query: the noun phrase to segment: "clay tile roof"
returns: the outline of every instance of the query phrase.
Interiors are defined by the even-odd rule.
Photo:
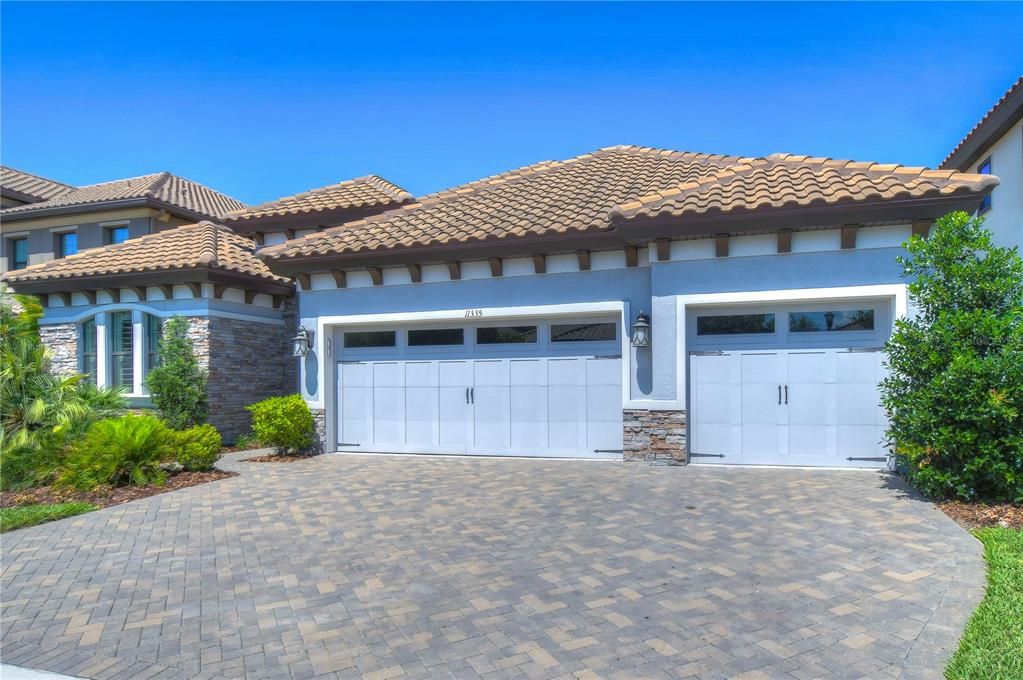
[[[1004,94],[999,100],[966,135],[940,164],[938,168],[965,168],[977,160],[976,155],[985,149],[972,149],[966,153],[968,147],[984,147],[989,139],[993,141],[1004,134],[1005,128],[1018,122],[1023,115],[1023,75]]]
[[[736,157],[617,145],[562,161],[545,161],[422,197],[417,202],[315,234],[259,250],[260,258],[282,259],[391,250],[489,240],[610,230],[612,210],[618,205],[662,188],[697,180],[713,170],[733,165]]]
[[[57,208],[84,206],[134,199],[147,200],[172,209],[176,208],[194,214],[215,218],[219,218],[228,212],[244,208],[245,204],[203,185],[167,172],[161,172],[148,175],[77,187],[41,202],[8,208],[0,212],[0,217],[9,218],[19,215]]]
[[[272,216],[281,216],[379,206],[400,205],[414,200],[413,196],[404,189],[378,176],[368,175],[295,195],[284,197],[242,210],[235,211],[225,216],[225,220],[234,221],[254,219]]]
[[[947,196],[955,193],[982,194],[997,185],[999,180],[993,176],[872,163],[859,163],[779,154],[762,159],[750,159],[691,183],[677,187],[679,191],[672,193],[661,191],[617,207],[615,214],[624,218],[721,214],[736,211],[783,209],[841,205],[902,199],[916,199]]]
[[[14,194],[17,198],[33,203],[59,196],[73,190],[73,186],[19,170],[6,166],[0,166],[0,193],[7,194]]]
[[[154,273],[195,269],[210,269],[238,274],[277,283],[288,284],[290,280],[272,274],[264,263],[253,255],[255,246],[249,238],[237,234],[227,227],[207,221],[182,226],[129,240],[119,244],[85,250],[77,254],[5,273],[4,280],[16,287],[18,283],[53,281],[84,277],[97,277],[144,273]]]

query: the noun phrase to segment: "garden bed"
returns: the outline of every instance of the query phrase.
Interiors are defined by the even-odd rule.
[[[967,503],[959,501],[950,501],[936,504],[942,511],[967,530],[972,530],[990,527],[998,527],[1018,529],[1023,529],[1023,506],[1005,503],[998,504]]]
[[[319,454],[267,454],[241,459],[241,462],[264,463],[289,463],[303,460],[307,460]]]
[[[90,503],[100,508],[111,506],[205,483],[236,476],[239,473],[217,470],[201,472],[181,472],[168,477],[166,484],[161,486],[155,485],[112,487],[102,487],[93,491],[85,492],[67,488],[55,488],[51,486],[45,486],[19,491],[8,491],[0,492],[0,508],[7,508],[31,505],[49,505],[76,502]]]

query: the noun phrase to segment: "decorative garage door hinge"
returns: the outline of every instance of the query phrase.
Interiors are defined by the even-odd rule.
[[[846,460],[849,461],[860,461],[883,462],[887,462],[888,458],[886,456],[882,457],[847,457]]]
[[[697,351],[693,350],[688,353],[692,356],[719,356],[724,355],[724,351]]]
[[[726,457],[725,454],[717,454],[695,453],[688,453],[689,457],[711,457],[722,458]]]

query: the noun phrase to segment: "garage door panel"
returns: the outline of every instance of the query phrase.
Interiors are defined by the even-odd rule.
[[[557,359],[548,359],[548,376],[549,384],[553,386],[585,386],[586,382],[586,374],[584,366],[577,358]]]
[[[511,360],[509,363],[509,378],[511,386],[546,386],[547,382],[547,361],[542,359],[533,359],[531,360]]]
[[[838,455],[844,462],[847,457],[880,457],[885,455],[885,449],[881,441],[882,429],[874,425],[867,426],[841,425],[836,428],[838,436]]]
[[[545,386],[515,385],[510,390],[510,425],[511,447],[522,451],[535,450],[539,451],[547,448],[547,427],[548,415],[547,390]]]
[[[584,365],[586,376],[586,384],[592,386],[601,386],[618,387],[621,383],[621,359],[605,358],[603,359],[585,359],[581,360]]]

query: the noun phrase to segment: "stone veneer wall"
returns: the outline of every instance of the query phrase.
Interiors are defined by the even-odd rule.
[[[49,352],[50,364],[53,371],[60,375],[78,374],[79,370],[77,332],[78,328],[76,323],[65,323],[39,326],[40,339]]]
[[[652,457],[669,456],[678,461],[684,460],[686,453],[686,411],[658,411],[634,409],[626,409],[623,413],[623,427],[624,457],[625,461],[647,459]]]
[[[198,355],[203,342],[207,343],[208,364],[211,368],[207,388],[210,405],[210,423],[216,427],[227,443],[250,430],[251,422],[250,415],[245,406],[271,396],[278,396],[295,392],[295,385],[287,383],[287,375],[295,370],[290,364],[297,362],[285,350],[290,341],[284,326],[219,317],[207,318],[208,328],[205,338],[196,340],[196,351]]]
[[[326,411],[322,409],[311,409],[314,417],[315,436],[314,444],[312,448],[313,452],[318,453],[323,453],[326,449]]]
[[[287,395],[299,391],[299,376],[298,372],[299,360],[292,357],[291,339],[296,335],[299,324],[298,317],[297,301],[295,297],[289,297],[282,302],[281,310],[284,323],[283,330],[281,355],[285,360],[283,375],[283,387]]]

